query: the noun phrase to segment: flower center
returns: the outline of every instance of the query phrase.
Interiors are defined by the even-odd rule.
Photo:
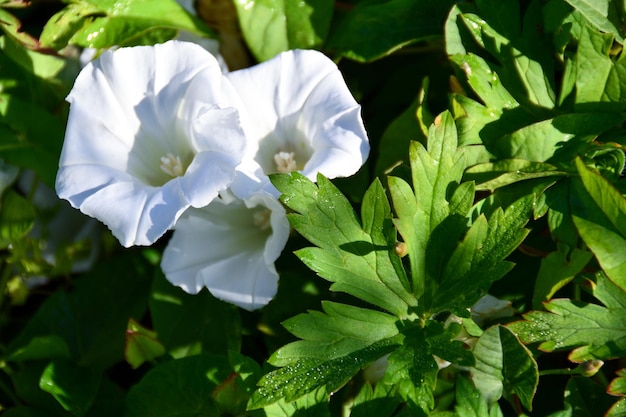
[[[288,173],[297,170],[297,164],[295,158],[295,152],[284,152],[280,151],[274,155],[274,159],[276,166],[277,172],[282,173]]]
[[[160,162],[161,162],[160,166],[161,170],[172,177],[178,177],[184,175],[184,170],[179,156],[176,156],[168,152],[166,155],[160,158]]]
[[[271,226],[271,210],[267,209],[263,209],[256,211],[253,215],[253,221],[254,225],[258,227],[262,230],[268,230]]]

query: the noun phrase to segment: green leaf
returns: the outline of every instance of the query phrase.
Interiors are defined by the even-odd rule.
[[[611,381],[607,390],[608,393],[615,396],[626,396],[626,369],[621,369],[616,372],[618,376]]]
[[[330,0],[238,0],[234,2],[237,11],[240,27],[248,46],[258,61],[265,61],[284,51],[291,49],[308,49],[318,47],[325,41],[333,13],[334,2]]]
[[[197,416],[216,417],[221,415],[217,404],[212,397],[214,390],[231,375],[231,370],[227,358],[219,356],[205,355],[197,355],[160,364],[147,373],[141,380],[128,391],[124,416],[131,417],[166,416],[189,417]]]
[[[401,114],[387,127],[381,139],[379,147],[379,154],[376,166],[376,172],[378,176],[382,176],[384,172],[400,162],[404,162],[408,164],[408,151],[411,140],[417,136],[421,136],[420,124],[418,120],[417,111],[424,97],[422,94]]]
[[[485,294],[491,283],[499,279],[507,273],[513,266],[511,262],[504,260],[513,250],[519,246],[529,232],[524,227],[528,220],[532,204],[532,198],[527,197],[515,202],[504,211],[499,208],[492,213],[488,220],[482,215],[476,219],[467,233],[448,258],[444,268],[441,273],[438,285],[432,296],[430,310],[434,312],[449,310],[462,317],[468,317],[466,309],[474,304],[481,296]]]
[[[546,351],[562,350],[576,348],[568,355],[571,361],[578,363],[594,359],[610,359],[626,355],[626,293],[600,272],[596,274],[596,283],[592,285],[592,292],[606,307],[598,305],[565,299],[557,299],[544,303],[547,312],[535,311],[524,314],[524,321],[511,323],[508,327],[519,336],[524,343],[531,343],[540,342],[539,349]]]
[[[28,33],[22,30],[22,24],[16,17],[0,7],[0,27],[6,34],[14,39],[18,43],[24,47],[33,50],[45,50],[45,48],[41,48],[39,41],[34,37]]]
[[[480,16],[472,13],[462,13],[461,21],[473,36],[476,42],[500,62],[500,78],[518,102],[523,103],[534,112],[541,113],[538,108],[553,109],[555,102],[554,84],[553,75],[554,63],[550,47],[546,48],[547,39],[536,28],[543,25],[542,9],[539,1],[534,1],[529,4],[522,20],[519,3],[510,1],[504,2],[489,0],[482,0],[477,2],[480,9]]]
[[[597,258],[605,273],[618,285],[622,288],[626,288],[626,198],[610,183],[603,177],[585,166],[581,160],[577,159],[576,164],[581,181],[573,181],[573,191],[570,195],[570,204],[573,220],[580,235]]]
[[[296,399],[320,387],[326,387],[327,392],[333,392],[344,384],[363,367],[390,352],[400,344],[402,338],[396,325],[397,318],[385,313],[326,301],[321,304],[325,314],[314,311],[297,316],[287,321],[285,325],[290,332],[303,339],[289,344],[277,350],[269,359],[270,363],[281,368],[273,371],[261,378],[259,388],[250,401],[249,408],[259,408],[273,403],[283,398],[288,402]]]
[[[613,42],[613,35],[606,33],[600,33],[588,27],[583,27],[576,56],[576,108],[581,110],[596,109],[616,112],[623,111],[625,107],[626,87],[626,55],[622,54],[615,60],[610,55]]]
[[[615,0],[565,0],[587,18],[590,23],[600,30],[612,34],[622,44],[624,40],[623,35],[624,20],[623,13],[623,4]]]
[[[540,309],[543,302],[549,300],[560,289],[572,280],[576,274],[580,273],[591,259],[593,255],[589,252],[575,248],[570,249],[562,245],[558,245],[558,250],[549,254],[548,256],[542,259],[540,268],[537,277],[533,297],[533,308]]]
[[[399,334],[396,325],[397,318],[385,313],[326,301],[321,303],[325,313],[314,311],[299,315],[284,322],[285,328],[302,340],[294,342],[282,347],[272,355],[269,361],[273,366],[284,366],[295,363],[300,358],[326,360],[331,360],[346,356],[352,352],[363,349],[381,340],[392,338]]]
[[[0,157],[13,164],[34,170],[47,185],[53,188],[64,135],[64,129],[61,121],[42,108],[24,99],[9,94],[0,94],[0,134],[4,137],[0,147]]]
[[[409,306],[415,305],[415,299],[408,290],[407,278],[399,258],[393,250],[396,242],[395,233],[390,217],[390,208],[380,182],[376,180],[365,194],[361,209],[362,225],[348,201],[329,180],[320,175],[317,186],[298,173],[271,176],[272,182],[282,194],[281,199],[288,207],[296,212],[288,215],[289,220],[294,229],[318,247],[298,250],[296,254],[305,264],[323,278],[333,282],[331,290],[345,292],[382,308],[400,317],[406,317]]]
[[[590,142],[598,135],[623,122],[625,116],[618,116],[611,113],[577,113],[561,115],[549,119],[530,124],[494,140],[485,141],[485,145],[490,152],[501,158],[523,159],[528,161],[545,162],[557,161],[570,163],[569,154],[565,161],[561,154],[567,154],[567,148],[572,144],[576,146],[581,142],[586,143]]]
[[[588,378],[576,376],[570,379],[566,387],[565,394],[565,401],[566,407],[572,409],[572,416],[588,417],[592,417],[605,414],[614,402],[614,398],[607,395],[603,387]]]
[[[459,376],[456,381],[456,399],[455,412],[457,417],[494,417],[502,415],[498,403],[494,403],[490,408],[485,397],[473,385],[469,379],[462,376]]]
[[[410,157],[414,190],[400,178],[389,177],[389,187],[397,217],[394,222],[407,247],[411,265],[412,291],[418,299],[425,293],[428,280],[426,257],[426,249],[431,233],[450,214],[449,203],[447,198],[450,187],[460,181],[464,165],[463,152],[457,149],[457,137],[453,120],[449,113],[442,113],[429,129],[428,150],[417,142],[412,142],[410,148]]]
[[[328,403],[329,397],[324,388],[321,388],[307,394],[292,402],[286,402],[282,400],[264,407],[265,417],[330,417],[330,412]]]
[[[68,43],[90,48],[106,48],[114,46],[128,46],[163,42],[176,36],[178,29],[214,38],[213,32],[196,17],[189,14],[174,0],[80,0],[72,3],[53,17],[44,28],[42,35],[43,40],[58,49]]]
[[[127,326],[126,335],[125,357],[127,362],[131,365],[134,370],[147,361],[154,361],[154,359],[165,354],[165,350],[163,346],[157,339],[157,333],[146,329],[134,320],[130,319]]]
[[[104,369],[123,359],[125,332],[129,317],[142,317],[146,309],[150,279],[153,273],[152,266],[141,257],[129,255],[112,258],[106,262],[95,266],[93,271],[76,280],[71,291],[60,289],[47,298],[17,337],[13,339],[7,348],[8,357],[41,356],[40,346],[31,345],[33,338],[57,335],[65,342],[72,358],[79,365],[96,369]],[[51,358],[59,356],[59,350],[49,352]]]
[[[468,83],[472,89],[480,98],[486,107],[492,110],[497,110],[499,114],[503,109],[513,109],[520,105],[513,96],[503,85],[497,72],[493,70],[489,64],[482,57],[469,53],[464,55],[453,55],[449,58],[458,65],[460,69],[464,71]],[[501,115],[491,113],[491,118]]]
[[[559,171],[552,165],[541,162],[534,162],[524,159],[502,159],[495,162],[484,163],[475,165],[467,169],[464,175],[464,179],[468,181],[476,181],[478,191],[494,191],[497,189],[523,180],[553,176],[562,176],[567,175],[565,172]]]
[[[187,294],[181,289],[172,285],[164,276],[162,272],[157,270],[153,282],[149,302],[150,313],[154,329],[167,352],[175,358],[179,358],[204,353],[226,355],[228,350],[239,351],[241,340],[241,319],[236,307],[230,304],[219,301],[206,290],[194,295]]]
[[[383,57],[404,46],[420,41],[435,39],[442,36],[442,24],[445,20],[447,14],[454,2],[449,0],[436,1],[422,0],[384,0],[382,1],[362,1],[357,3],[343,18],[339,20],[328,40],[327,48],[334,51],[338,55],[362,62],[367,62]]]
[[[532,402],[537,388],[539,377],[537,365],[530,352],[508,328],[498,325],[487,329],[479,339],[474,347],[473,352],[476,359],[476,365],[470,371],[474,383],[491,407],[502,395],[509,401],[514,402],[513,398],[515,395],[526,409],[532,410]]]
[[[85,415],[91,406],[95,399],[99,389],[101,381],[101,373],[92,369],[79,366],[68,360],[60,359],[56,359],[49,364],[45,369],[41,377],[39,384],[41,389],[51,394],[62,405],[64,409],[70,412],[75,416],[81,417]]]
[[[396,415],[395,412],[401,403],[400,399],[393,395],[393,389],[384,384],[376,384],[374,388],[369,383],[365,383],[354,400],[354,404],[349,417],[368,417],[372,416],[383,417],[391,417]]]
[[[414,415],[426,415],[434,406],[434,397],[433,392],[436,385],[438,367],[432,352],[429,348],[426,332],[420,328],[415,328],[408,332],[406,342],[389,356],[387,369],[381,383],[393,386],[400,396],[414,411]]]
[[[460,366],[470,366],[474,364],[474,358],[461,341],[454,339],[459,335],[460,325],[452,325],[446,328],[443,324],[429,319],[423,328],[414,326],[404,330],[405,338],[403,345],[389,356],[387,369],[381,383],[390,386],[418,413],[428,413],[434,406],[434,392],[439,368],[434,355],[441,359],[446,360]]]
[[[0,201],[0,249],[4,249],[13,243],[27,235],[34,225],[35,219],[35,214],[34,209],[30,203],[14,191],[8,189]]]
[[[78,2],[76,3],[71,3],[63,9],[50,18],[44,27],[40,36],[40,40],[41,44],[57,50],[61,49],[67,45],[72,36],[82,28],[89,17],[97,17],[103,14],[102,9],[96,5],[88,2]]]

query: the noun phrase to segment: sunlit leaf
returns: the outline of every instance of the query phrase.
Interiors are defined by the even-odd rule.
[[[307,49],[318,47],[325,41],[328,31],[333,12],[333,0],[236,0],[234,3],[236,7],[240,25],[248,46],[259,61],[265,61],[284,51],[291,49]]]

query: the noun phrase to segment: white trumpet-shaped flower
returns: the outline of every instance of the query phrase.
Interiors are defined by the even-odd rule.
[[[329,178],[346,177],[356,173],[366,160],[369,152],[369,144],[360,113],[360,107],[351,94],[337,66],[322,53],[312,50],[296,50],[285,52],[268,61],[247,69],[232,72],[226,75],[239,95],[241,101],[235,106],[239,109],[246,136],[251,143],[247,154],[238,170],[238,174],[231,188],[238,197],[245,198],[260,188],[277,196],[277,192],[270,184],[267,175],[272,173],[298,171],[313,181],[319,172]]]
[[[247,310],[255,310],[267,304],[276,294],[278,282],[278,274],[274,266],[287,241],[289,233],[289,226],[283,206],[271,195],[261,191],[244,200],[236,198],[230,192],[222,193],[222,198],[215,200],[206,207],[199,209],[189,209],[176,224],[175,231],[164,252],[161,264],[162,270],[169,281],[189,293],[196,294],[205,286],[216,298],[232,303]]]
[[[81,71],[69,96],[70,112],[56,185],[58,195],[86,214],[98,219],[108,226],[124,246],[152,244],[170,228],[188,207],[204,207],[231,184],[237,167],[245,153],[246,141],[237,110],[231,106],[235,99],[230,83],[225,79],[215,58],[196,44],[172,41],[161,45],[123,48],[105,53]]]

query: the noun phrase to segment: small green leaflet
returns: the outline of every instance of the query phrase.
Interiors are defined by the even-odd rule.
[[[596,282],[592,284],[592,294],[605,306],[566,299],[556,299],[543,304],[547,311],[533,311],[524,315],[524,321],[514,322],[508,326],[525,343],[541,342],[538,348],[545,351],[562,350],[576,348],[568,355],[571,361],[578,363],[594,359],[610,359],[626,355],[626,294],[623,289],[617,286],[602,272],[595,274]]]

